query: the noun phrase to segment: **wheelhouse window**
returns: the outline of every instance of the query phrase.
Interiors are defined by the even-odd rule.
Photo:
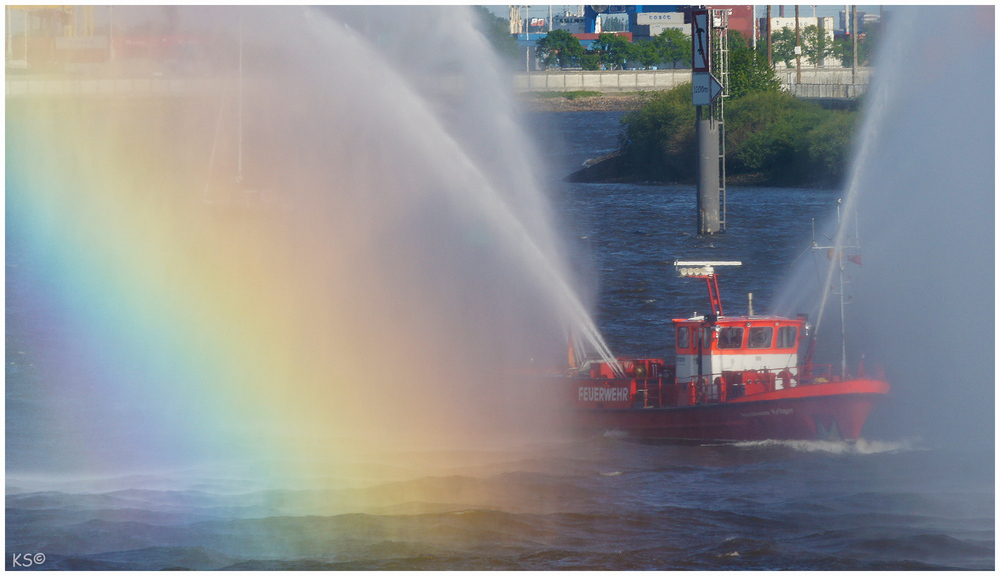
[[[718,337],[718,349],[738,349],[742,347],[743,335],[743,327],[723,327],[719,330]]]
[[[676,343],[676,347],[679,349],[689,349],[691,342],[691,337],[690,328],[687,326],[681,326],[677,328]]]
[[[771,348],[773,335],[773,327],[751,327],[748,331],[748,336],[747,347],[753,349],[764,349]]]
[[[777,348],[795,348],[796,345],[798,326],[782,326],[778,328],[777,341]]]

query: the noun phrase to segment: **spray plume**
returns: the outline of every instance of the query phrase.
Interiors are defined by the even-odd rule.
[[[511,368],[560,362],[567,329],[610,360],[610,354],[573,287],[528,143],[519,129],[506,78],[466,8],[241,8],[221,12],[215,65],[230,74],[217,90],[184,99],[33,100],[8,106],[8,232],[25,276],[38,287],[23,317],[26,347],[42,374],[31,396],[54,426],[20,448],[30,451],[51,440],[72,438],[30,466],[103,471],[227,458],[290,462],[316,475],[343,474],[347,452],[456,449],[469,444],[552,433],[560,422],[545,406],[546,391]],[[236,82],[237,21],[242,32],[242,73]],[[365,29],[376,18],[379,33]]]
[[[869,92],[841,211],[843,216],[833,238],[838,250],[857,228],[864,254],[864,267],[849,270],[852,301],[848,309],[848,355],[856,361],[865,353],[867,366],[881,364],[896,393],[889,407],[875,414],[887,414],[883,427],[897,433],[934,436],[944,440],[992,444],[992,435],[978,432],[993,429],[993,308],[994,108],[994,10],[993,6],[898,7],[888,13]],[[843,261],[835,256],[823,274],[811,274],[808,262],[794,269],[775,301],[776,312],[818,311],[817,327],[822,322],[834,272]]]

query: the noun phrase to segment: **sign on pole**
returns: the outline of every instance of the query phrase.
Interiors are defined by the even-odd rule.
[[[691,11],[692,21],[692,44],[693,48],[692,63],[692,72],[697,73],[702,72],[706,73],[710,72],[710,36],[708,10],[702,9]]]
[[[718,97],[722,93],[723,87],[713,75],[709,73],[692,73],[693,106],[707,106],[713,103]]]

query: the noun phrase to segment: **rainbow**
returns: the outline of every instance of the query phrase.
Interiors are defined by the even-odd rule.
[[[27,337],[28,353],[41,368],[48,421],[62,423],[44,432],[85,464],[103,458],[117,463],[184,460],[184,455],[246,457],[311,463],[312,468],[335,465],[336,440],[357,431],[370,439],[380,436],[372,427],[380,418],[357,411],[372,381],[350,357],[353,322],[337,308],[337,294],[320,303],[322,283],[303,271],[304,260],[296,260],[287,221],[266,214],[200,202],[201,188],[184,172],[170,169],[178,154],[166,134],[173,118],[170,102],[145,102],[140,105],[51,101],[7,104],[6,191],[8,263],[18,266],[17,274],[31,281],[23,324],[46,337]],[[153,129],[145,135],[113,121],[130,121],[144,115]]]
[[[231,162],[207,162],[219,145],[213,138],[218,99],[118,99],[54,98],[7,102],[7,260],[26,289],[14,329],[40,374],[33,391],[52,426],[41,431],[70,464],[93,468],[135,469],[155,464],[224,458],[277,462],[287,476],[289,461],[305,476],[342,476],[356,451],[438,449],[524,427],[524,419],[537,416],[536,392],[482,367],[504,367],[526,333],[544,334],[531,279],[511,263],[509,246],[476,223],[442,223],[423,207],[439,202],[410,188],[434,190],[440,174],[418,167],[390,182],[365,175],[382,173],[377,143],[371,167],[354,156],[342,165],[290,163],[275,146],[258,172],[267,175],[295,173],[296,196],[249,195],[230,181]],[[503,282],[487,278],[491,261],[515,267],[495,273]],[[394,187],[398,197],[374,203],[368,199]],[[414,214],[435,224],[413,225]]]

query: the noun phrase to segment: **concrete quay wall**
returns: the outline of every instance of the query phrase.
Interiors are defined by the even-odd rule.
[[[691,80],[691,70],[663,70],[641,71],[621,70],[617,71],[564,71],[522,73],[514,74],[514,88],[516,92],[572,91],[587,90],[607,92],[623,91],[662,90],[668,89]]]
[[[77,78],[32,76],[18,77],[8,76],[5,80],[5,98],[19,98],[37,96],[123,96],[130,97],[153,96],[179,96],[211,91],[234,85],[232,79],[216,77]],[[691,80],[691,70],[661,70],[639,71],[563,71],[520,73],[514,74],[512,80],[514,91],[520,93],[530,92],[567,91],[629,92],[666,90]],[[801,83],[797,83],[795,70],[779,70],[778,77],[789,92],[803,98],[855,98],[864,93],[870,78],[870,69],[862,68],[857,71],[855,84],[851,82],[851,70],[840,68],[803,68]],[[430,92],[463,93],[464,79],[459,76],[424,77],[422,87]]]
[[[514,88],[516,92],[533,92],[590,90],[604,92],[618,92],[669,89],[691,80],[691,72],[688,68],[678,70],[560,71],[516,73],[514,77]],[[870,79],[871,69],[866,67],[857,69],[853,83],[851,68],[802,68],[801,83],[796,82],[796,70],[784,69],[783,65],[776,73],[784,88],[801,97],[844,98],[853,98],[862,94]]]

